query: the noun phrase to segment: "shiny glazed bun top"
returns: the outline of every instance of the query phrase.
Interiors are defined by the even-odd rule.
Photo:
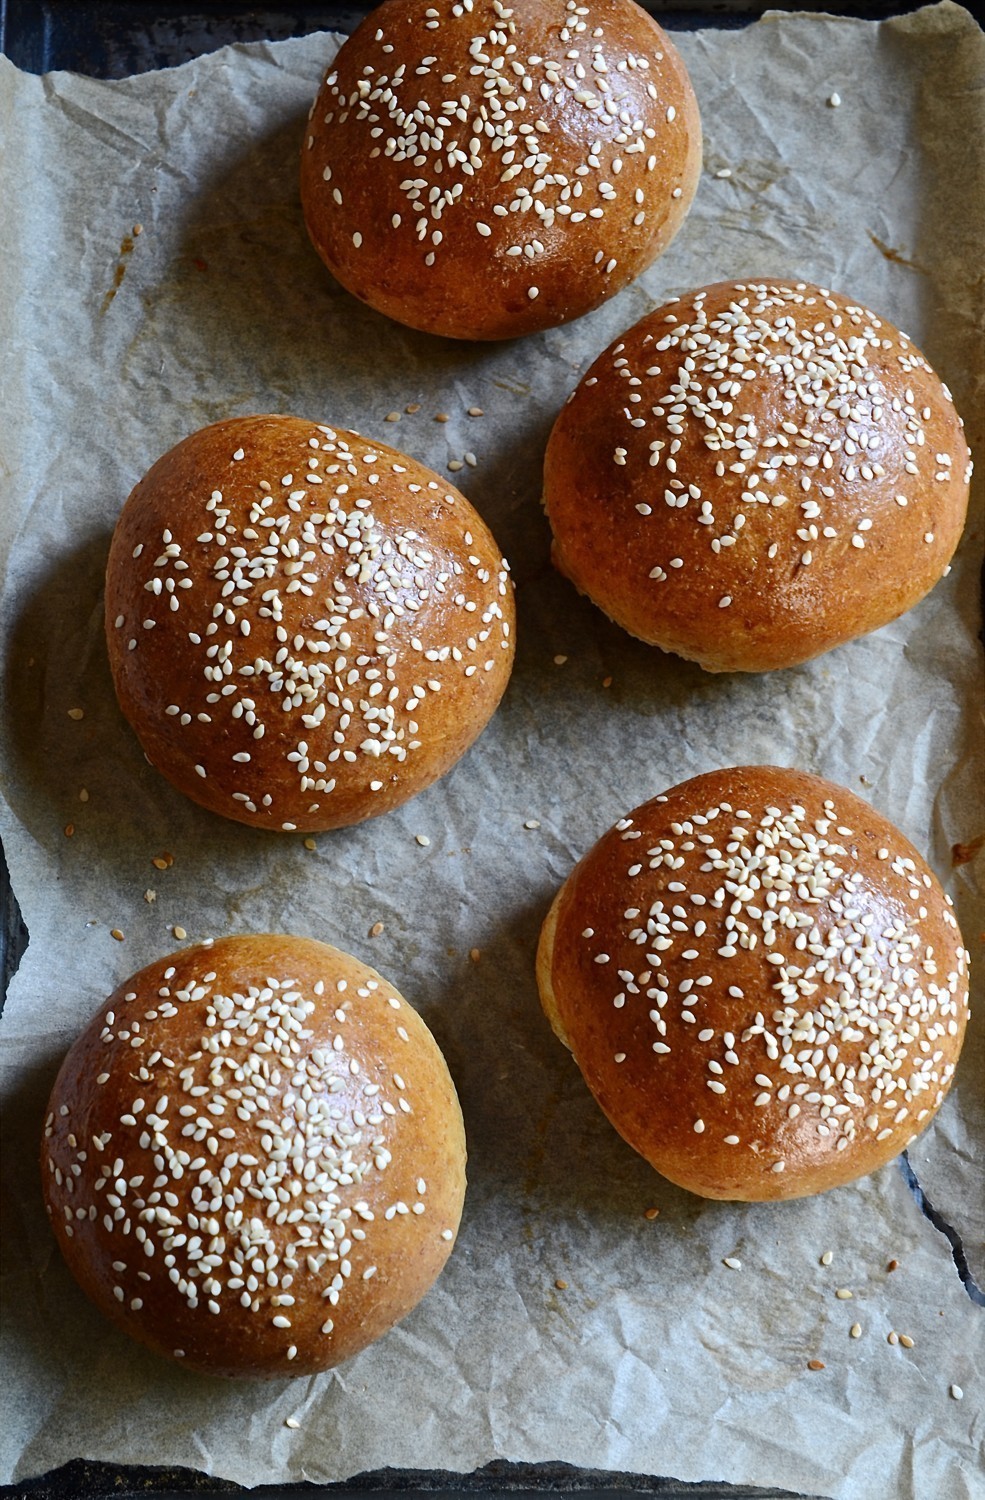
[[[697,107],[685,67],[668,37],[633,0],[534,0],[510,6],[495,0],[386,0],[361,25],[335,58],[316,101],[302,151],[301,192],[308,232],[326,264],[344,286],[374,308],[417,329],[464,339],[504,339],[555,325],[584,314],[631,281],[666,247],[684,219],[700,174],[701,138]]]
[[[111,666],[120,703],[152,763],[180,790],[207,808],[242,822],[276,830],[320,830],[351,824],[396,807],[448,770],[483,729],[505,689],[512,663],[514,608],[507,565],[483,521],[461,493],[414,460],[355,434],[289,416],[258,416],[223,421],[190,436],[159,460],[130,495],[114,534],[107,571],[106,624]]]
[[[681,784],[622,818],[579,863],[561,890],[542,931],[537,976],[546,1013],[616,1130],[666,1178],[704,1197],[747,1200],[790,1198],[818,1192],[869,1173],[900,1152],[932,1119],[951,1083],[967,1020],[968,959],[948,898],[919,854],[888,821],[845,789],[799,772],[761,765],[716,771]]]
[[[191,1368],[225,1376],[311,1375],[355,1354],[409,1312],[434,1281],[451,1251],[463,1203],[465,1146],[458,1099],[439,1049],[420,1017],[376,971],[328,945],[291,936],[233,937],[184,950],[140,970],[115,991],[68,1053],[51,1096],[42,1149],[42,1171],[49,1216],[70,1270],[95,1304],[130,1336]]]
[[[545,458],[545,498],[554,535],[556,565],[615,621],[637,637],[718,671],[757,671],[793,665],[891,621],[922,598],[942,575],[959,541],[968,502],[970,452],[948,390],[906,335],[851,299],[803,282],[724,282],[691,292],[644,316],[597,359],[557,419]]]

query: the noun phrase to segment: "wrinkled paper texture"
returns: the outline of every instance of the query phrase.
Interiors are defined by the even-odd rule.
[[[898,1165],[822,1198],[776,1206],[705,1203],[662,1182],[610,1129],[540,1013],[532,969],[539,922],[570,866],[618,816],[670,784],[721,764],[774,760],[820,773],[866,796],[924,850],[954,896],[970,946],[980,952],[982,862],[952,868],[952,847],[985,832],[977,566],[982,544],[983,37],[966,11],[946,3],[885,24],[774,14],[743,31],[679,33],[705,121],[705,169],[692,214],[671,248],[634,286],[576,324],[503,346],[456,345],[407,331],[361,306],[332,281],[307,242],[298,204],[297,159],[305,115],[337,39],[229,48],[179,68],[109,84],[59,73],[39,80],[0,60],[4,685],[1,835],[31,939],[1,1022],[6,1120],[5,1424],[1,1479],[34,1475],[75,1457],[199,1468],[247,1484],[338,1479],[381,1466],[468,1471],[497,1458],[776,1486],[853,1500],[981,1494],[982,1317],[960,1282],[948,1240],[921,1214]],[[45,1101],[61,1056],[103,998],[124,976],[175,946],[175,923],[192,939],[238,931],[287,930],[332,941],[379,967],[423,1013],[444,1049],[461,1094],[470,1144],[470,1188],[459,1246],[435,1289],[401,1327],[337,1372],[295,1382],[226,1385],[170,1368],[111,1329],[74,1288],[44,1221],[36,1159]],[[470,450],[477,460],[454,475],[512,559],[519,594],[519,651],[512,686],[483,738],[445,780],[387,818],[304,843],[228,824],[183,801],[146,763],[114,703],[102,636],[101,581],[112,527],[132,484],[162,452],[193,429],[226,415],[270,410],[332,421],[404,448],[440,471]],[[589,362],[618,332],[671,294],[724,277],[800,275],[851,293],[909,331],[951,385],[981,460],[972,514],[953,572],[906,618],[806,666],[764,677],[716,677],[630,640],[553,572],[539,494],[543,446],[556,411]],[[951,1098],[911,1159],[930,1204],[952,1224],[981,1283],[983,1206],[973,1157],[984,1141],[982,1003]],[[891,1329],[913,1337],[913,1349],[886,1343]]]

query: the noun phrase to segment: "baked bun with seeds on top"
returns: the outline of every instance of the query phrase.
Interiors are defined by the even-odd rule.
[[[52,1091],[41,1148],[44,1191],[50,1220],[69,1269],[98,1308],[136,1340],[200,1373],[257,1378],[314,1374],[354,1355],[404,1317],[428,1291],[452,1250],[465,1190],[465,1141],[457,1094],[438,1046],[418,1015],[377,972],[331,946],[293,936],[232,937],[185,949],[144,968],[116,989],[69,1052]]]
[[[889,622],[920,600],[946,571],[965,522],[971,469],[968,446],[949,392],[913,343],[885,320],[841,295],[803,282],[723,282],[686,294],[642,318],[597,359],[557,418],[546,453],[544,496],[554,536],[554,563],[614,621],[638,638],[717,671],[761,671],[795,665]]]
[[[344,287],[380,312],[419,330],[461,339],[507,339],[566,322],[591,310],[633,280],[666,248],[686,216],[701,172],[701,131],[697,105],[683,61],[663,30],[632,0],[530,0],[512,7],[495,0],[387,0],[368,16],[337,54],[314,103],[302,150],[301,193],[307,229],[320,256]]]
[[[623,817],[578,864],[557,896],[542,929],[536,974],[545,1013],[615,1129],[667,1179],[702,1197],[751,1201],[795,1198],[827,1190],[875,1170],[898,1154],[929,1124],[950,1087],[968,1017],[968,959],[949,900],[919,854],[887,820],[845,789],[803,773],[770,765],[717,770],[685,782]]]
[[[410,457],[353,433],[287,415],[229,419],[198,431],[164,455],[134,489],[116,526],[106,574],[106,626],[110,661],[118,698],[149,759],[176,787],[204,807],[247,824],[275,830],[322,830],[353,824],[396,807],[443,775],[478,737],[501,699],[512,667],[514,603],[507,564],[482,520],[458,490]]]

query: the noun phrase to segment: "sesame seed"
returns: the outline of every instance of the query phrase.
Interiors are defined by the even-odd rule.
[[[381,921],[375,921],[369,929],[369,936],[374,938],[379,936],[385,931],[384,923]]]
[[[295,1417],[286,1417],[284,1424],[287,1428],[294,1430],[298,1430],[301,1424]]]
[[[568,1290],[568,1283],[562,1279],[555,1279],[554,1285],[557,1290]]]
[[[828,105],[833,108],[836,108],[840,106],[842,101],[840,96],[837,92],[833,92],[829,97],[827,101]]]
[[[527,295],[530,300],[535,300],[539,295],[539,288],[536,286],[532,286],[528,288]]]
[[[727,1267],[734,1270],[740,1270],[742,1265],[741,1260],[735,1257],[729,1256],[723,1258],[723,1264]]]
[[[124,942],[124,933],[118,928],[112,928],[109,935],[115,940],[119,942]]]
[[[187,938],[187,933],[184,927],[176,924],[172,928],[172,932],[175,939],[182,941]]]
[[[835,1293],[836,1298],[840,1300],[850,1300],[853,1296],[852,1291],[846,1288],[838,1288]]]
[[[911,1336],[904,1334],[899,1334],[899,1341],[902,1346],[908,1349],[912,1349],[914,1346],[914,1341]]]
[[[807,1368],[812,1371],[818,1371],[826,1369],[825,1363],[817,1359],[808,1360]]]
[[[830,1266],[833,1259],[833,1253],[831,1250],[827,1250],[820,1256],[820,1264],[825,1267]]]
[[[962,1387],[956,1383],[952,1383],[949,1387],[949,1394],[952,1399],[959,1401],[963,1399],[964,1393]]]
[[[651,1221],[658,1217],[660,1213],[659,1207],[651,1206],[646,1209],[643,1216],[646,1220]]]
[[[415,837],[416,843],[422,847],[427,847],[430,845],[431,841],[428,836],[421,834],[417,834]]]
[[[541,826],[539,821],[535,819],[527,819],[523,825],[524,829],[529,830],[538,830]]]
[[[861,1337],[862,1331],[862,1326],[857,1322],[850,1327],[850,1337],[854,1339]]]

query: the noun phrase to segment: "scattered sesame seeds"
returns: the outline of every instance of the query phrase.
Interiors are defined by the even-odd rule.
[[[415,841],[422,847],[426,847],[430,846],[431,841],[429,837],[423,834],[417,834],[415,837]]]
[[[825,1267],[830,1266],[833,1260],[833,1252],[830,1250],[826,1250],[820,1257],[820,1264]]]
[[[853,1292],[847,1288],[838,1288],[835,1292],[835,1297],[840,1300],[849,1300],[853,1298]]]
[[[904,1334],[899,1334],[899,1343],[907,1349],[912,1349],[915,1342],[911,1336]]]
[[[730,1269],[735,1270],[740,1270],[742,1267],[742,1261],[736,1257],[731,1256],[723,1257],[723,1264]]]
[[[959,1401],[963,1399],[964,1395],[962,1387],[954,1382],[949,1387],[949,1394],[952,1399]]]
[[[524,829],[533,831],[538,829],[542,826],[539,821],[535,819],[527,819],[523,825]]]
[[[828,98],[827,102],[829,107],[836,108],[840,106],[842,102],[841,97],[837,92],[833,92]]]
[[[284,1422],[285,1427],[294,1430],[298,1430],[301,1424],[295,1417],[287,1417]]]

